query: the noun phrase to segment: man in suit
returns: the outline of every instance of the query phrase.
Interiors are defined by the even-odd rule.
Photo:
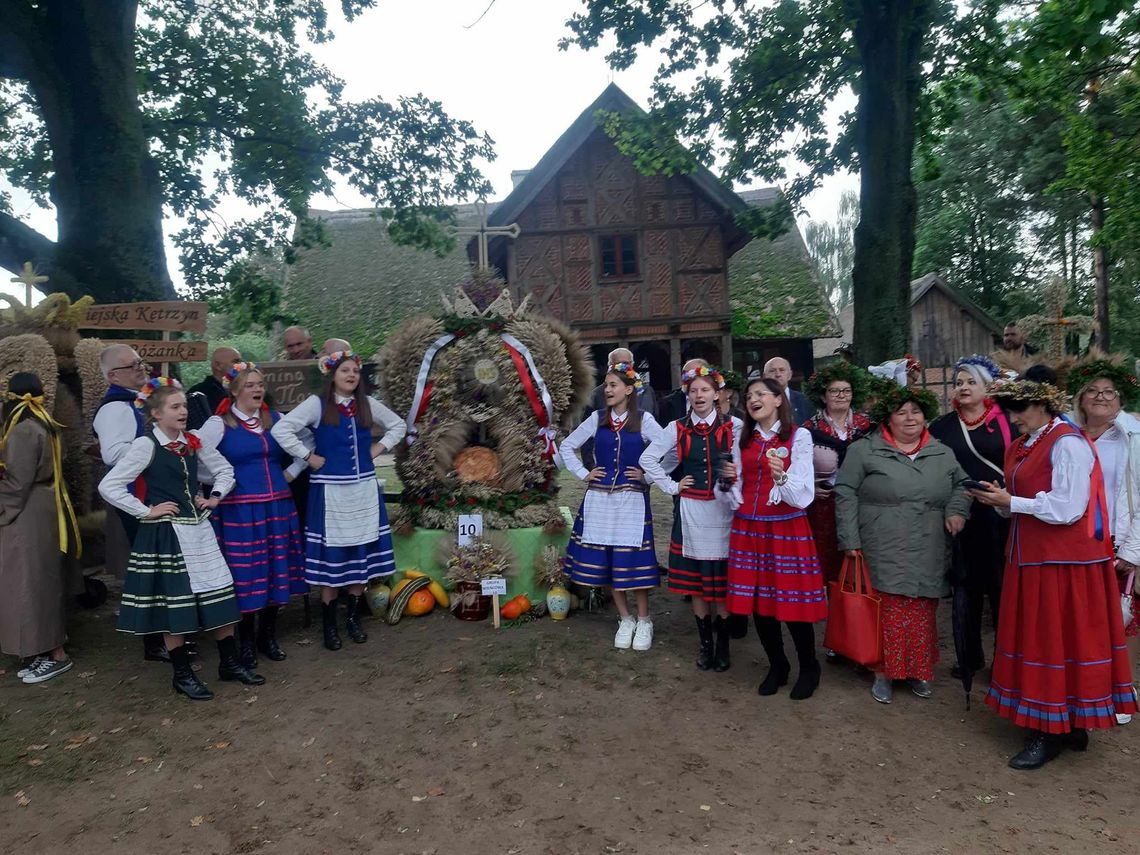
[[[799,391],[789,388],[793,373],[789,362],[782,357],[774,357],[766,362],[763,369],[763,376],[774,380],[783,386],[793,410],[794,418],[797,426],[815,414],[815,409],[807,397]]]
[[[208,410],[205,419],[195,410],[188,426],[191,430],[201,428],[207,418],[214,413],[221,402],[228,396],[228,392],[222,381],[227,371],[237,362],[241,360],[240,352],[231,347],[224,346],[214,349],[211,360],[211,374],[188,390],[188,397],[197,393],[205,397]]]

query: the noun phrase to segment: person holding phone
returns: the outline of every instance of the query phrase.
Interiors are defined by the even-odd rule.
[[[1019,432],[985,391],[1001,374],[1000,368],[989,356],[974,354],[958,360],[954,367],[954,386],[953,411],[937,418],[930,425],[931,434],[951,449],[969,478],[961,485],[967,489],[981,487],[982,482],[996,481],[1003,484],[1004,453]],[[954,664],[952,675],[960,678],[962,665],[976,673],[985,667],[982,632],[984,606],[988,599],[995,634],[999,620],[1005,546],[1010,522],[991,507],[979,505],[974,510],[959,536],[959,555],[963,565],[969,617],[967,628],[967,662]]]

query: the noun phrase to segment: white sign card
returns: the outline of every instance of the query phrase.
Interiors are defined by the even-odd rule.
[[[473,540],[482,537],[483,533],[483,518],[481,514],[458,515],[458,535],[457,542],[460,547],[468,545]]]
[[[481,580],[481,594],[484,596],[505,596],[507,592],[507,580],[501,576],[485,578]]]

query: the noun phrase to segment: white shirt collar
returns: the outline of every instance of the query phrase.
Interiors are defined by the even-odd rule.
[[[781,428],[781,422],[778,418],[773,424],[771,430],[766,430],[758,424],[755,425],[754,432],[759,434],[765,440],[769,439],[778,434]]]
[[[354,400],[352,396],[346,397],[336,393],[335,397],[337,404],[347,404],[353,400]]]
[[[177,442],[186,443],[186,438],[185,433],[180,432],[177,438],[173,440],[169,439],[165,433],[155,424],[152,429],[153,434],[160,444],[164,446],[172,442]]]
[[[715,405],[706,418],[700,418],[694,410],[690,410],[690,415],[691,423],[695,425],[703,423],[710,426],[716,423],[717,415],[717,411]]]
[[[611,409],[609,412],[609,417],[612,422],[616,424],[622,424],[628,417],[630,411],[627,410],[619,414],[615,412]]]

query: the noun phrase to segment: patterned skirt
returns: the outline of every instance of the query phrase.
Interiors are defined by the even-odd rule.
[[[284,605],[292,595],[308,593],[304,570],[304,554],[298,518],[291,495],[286,493],[281,497],[262,502],[222,502],[211,517],[224,556],[232,574],[240,612],[247,613],[259,610],[269,605]]]
[[[803,510],[767,516],[737,513],[733,521],[727,571],[727,610],[733,614],[769,616],[784,622],[815,622],[827,618],[827,600],[821,571],[808,518]]]
[[[392,575],[396,570],[391,533],[382,496],[379,504],[379,536],[377,540],[355,546],[332,546],[325,542],[325,511],[326,485],[322,483],[310,483],[305,532],[305,580],[308,584],[333,587],[367,584],[371,579]]]
[[[1137,704],[1125,643],[1118,594],[1119,586],[1110,560],[1090,565],[1047,565],[1022,568],[1010,562],[1006,567],[993,673],[986,703],[1019,726],[1052,733],[1065,733],[1075,728],[1094,729],[1115,726],[1115,714],[1136,714]]]
[[[583,541],[585,498],[577,514],[562,566],[576,584],[593,587],[611,587],[615,590],[635,590],[656,587],[660,584],[660,573],[655,550],[649,499],[646,493],[640,547],[627,547],[590,544]]]
[[[882,662],[874,669],[892,680],[901,679],[932,680],[934,675],[934,665],[939,661],[936,615],[939,600],[932,598],[912,597],[880,592],[881,600],[880,614],[882,641]]]
[[[675,512],[671,536],[669,555],[668,590],[672,593],[699,597],[708,602],[721,603],[725,601],[727,590],[727,562],[723,560],[699,560],[683,556],[683,538],[681,514]]]
[[[838,580],[844,557],[838,546],[837,527],[835,511],[835,496],[831,495],[822,497],[817,496],[806,511],[815,543],[825,583]]]
[[[177,535],[171,523],[149,523],[140,526],[129,558],[122,591],[117,630],[132,634],[166,633],[180,635],[220,628],[237,622],[240,617],[233,585],[202,593],[195,593],[191,587],[190,578]]]

